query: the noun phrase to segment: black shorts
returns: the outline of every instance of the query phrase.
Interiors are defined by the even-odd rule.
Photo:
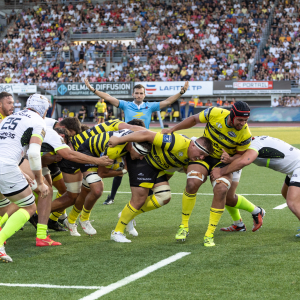
[[[207,156],[204,160],[200,161],[192,162],[188,163],[190,164],[188,165],[197,164],[204,166],[208,171],[208,175],[209,175],[213,168],[218,167],[218,168],[222,168],[226,166],[227,164],[221,162],[220,159],[214,158],[210,156]]]
[[[72,174],[71,175],[76,173],[79,172],[82,165],[78,163],[64,159],[61,160],[61,161],[57,163],[61,171],[68,174]]]
[[[104,113],[97,113],[97,117],[104,117]]]
[[[88,171],[95,171],[97,172],[98,167],[97,165],[89,164],[78,164],[80,169],[82,173]],[[91,152],[88,145],[88,142],[84,142],[84,143],[80,145],[77,151],[86,155],[90,156],[94,156]]]
[[[288,187],[290,184],[290,177],[287,175],[285,179],[285,183]]]
[[[80,118],[84,116],[84,114],[83,113],[79,113],[78,116]]]
[[[47,166],[50,171],[51,176],[52,180],[53,180],[62,173],[61,172],[61,171],[58,165],[58,163],[53,163]]]
[[[156,184],[162,182],[167,181],[167,179],[166,175],[163,170],[156,169],[149,165],[145,159],[141,160],[132,160],[129,153],[126,156],[127,167],[129,176],[130,186],[135,187],[142,187],[151,189]]]

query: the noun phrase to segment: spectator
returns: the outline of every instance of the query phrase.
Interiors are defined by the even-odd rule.
[[[18,98],[14,104],[14,113],[19,112],[21,109],[21,104],[19,100]]]
[[[204,105],[209,107],[213,106],[210,100],[207,100],[206,104]]]
[[[180,100],[180,109],[181,119],[184,120],[185,118],[185,114],[186,106],[187,102],[182,98]]]
[[[86,115],[86,109],[82,104],[82,106],[79,111],[76,115],[76,117],[80,120],[81,118],[81,123],[83,123]]]
[[[64,118],[68,117],[69,113],[69,110],[65,107],[64,109],[63,107],[62,114],[63,119]]]

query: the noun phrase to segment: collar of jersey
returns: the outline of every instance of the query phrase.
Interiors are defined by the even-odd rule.
[[[225,121],[225,125],[229,128],[234,128],[232,127],[227,124],[228,116],[230,115],[226,116]]]
[[[136,104],[135,101],[133,101],[131,102],[139,108],[137,109],[140,109],[142,105],[146,104],[143,102],[139,105]]]

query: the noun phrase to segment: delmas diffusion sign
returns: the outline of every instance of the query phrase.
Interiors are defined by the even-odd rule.
[[[57,95],[60,96],[91,96],[95,94],[89,90],[84,83],[59,83],[57,86]],[[102,92],[115,95],[131,95],[131,89],[132,83],[109,83],[105,82],[107,83],[90,83],[93,88]]]

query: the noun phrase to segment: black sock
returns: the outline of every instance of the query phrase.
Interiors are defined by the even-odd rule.
[[[114,176],[112,187],[111,194],[110,198],[113,199],[114,199],[118,189],[122,181],[122,176],[116,176],[115,178]]]

